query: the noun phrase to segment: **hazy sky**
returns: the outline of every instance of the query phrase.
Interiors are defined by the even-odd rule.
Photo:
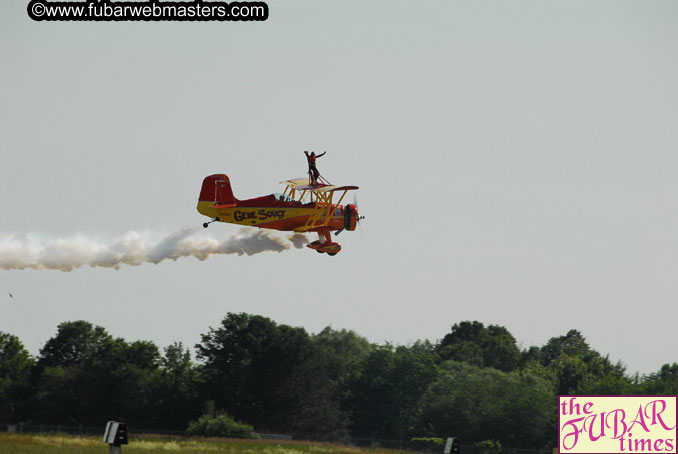
[[[317,165],[330,182],[357,185],[365,233],[346,232],[337,238],[345,249],[334,258],[305,249],[248,256],[217,256],[202,262],[194,258],[116,269],[86,268],[73,271],[0,271],[0,280],[16,297],[0,294],[0,330],[16,334],[34,354],[63,321],[85,319],[129,340],[148,339],[163,347],[176,340],[191,346],[229,312],[249,312],[316,332],[328,325],[355,330],[372,341],[405,344],[420,339],[440,340],[453,324],[467,319],[506,326],[523,347],[538,345],[575,327],[584,333],[592,347],[642,373],[654,372],[664,363],[677,361],[678,281],[678,3],[674,1],[271,1],[267,22],[177,23],[111,23],[33,22],[26,13],[27,0],[0,1],[0,237],[34,235],[43,238],[83,237],[117,238],[131,231],[172,232],[205,222],[195,208],[202,178],[211,173],[229,174],[236,197],[247,198],[282,190],[277,181],[305,175],[304,149],[328,152]],[[238,230],[237,225],[213,224],[210,233],[224,239]]]

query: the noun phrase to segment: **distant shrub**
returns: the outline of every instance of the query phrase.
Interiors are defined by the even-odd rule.
[[[481,449],[482,454],[500,454],[502,449],[501,443],[499,441],[491,440],[481,441],[474,444]]]
[[[445,442],[445,438],[421,437],[416,437],[411,439],[411,441],[416,443],[416,445],[427,450],[431,452],[443,452],[443,446]]]
[[[215,436],[220,436],[238,438],[260,438],[254,432],[253,427],[249,425],[235,421],[234,419],[225,413],[219,413],[212,415],[206,414],[202,416],[196,421],[191,421],[187,430],[188,435]]]

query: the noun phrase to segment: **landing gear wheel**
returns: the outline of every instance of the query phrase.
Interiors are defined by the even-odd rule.
[[[203,227],[206,228],[213,222],[220,221],[220,218],[216,217],[209,222],[203,223]]]
[[[321,255],[323,252],[317,249],[316,248],[316,252],[320,253]]]
[[[326,253],[330,256],[335,256],[337,253],[338,252],[328,253],[330,252]]]

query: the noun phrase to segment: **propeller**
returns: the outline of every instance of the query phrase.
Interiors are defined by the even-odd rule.
[[[357,225],[360,231],[361,241],[362,241],[364,233],[364,231],[362,225],[360,221],[366,217],[361,215],[360,214],[360,213],[358,201],[357,192],[354,192],[353,204],[355,205],[358,216],[357,221]]]
[[[360,221],[365,218],[365,216],[361,216],[358,207],[357,195],[354,193],[353,205],[357,214],[357,218],[355,220],[358,227],[361,233],[361,242],[364,232]],[[338,230],[334,232],[334,235],[337,236],[347,228],[349,229],[351,212],[349,212],[349,205],[346,205],[345,210],[345,223],[345,227]]]

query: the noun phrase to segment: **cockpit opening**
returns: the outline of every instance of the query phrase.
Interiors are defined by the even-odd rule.
[[[274,193],[273,196],[276,200],[286,202],[294,202],[295,200],[289,196],[281,193]]]

